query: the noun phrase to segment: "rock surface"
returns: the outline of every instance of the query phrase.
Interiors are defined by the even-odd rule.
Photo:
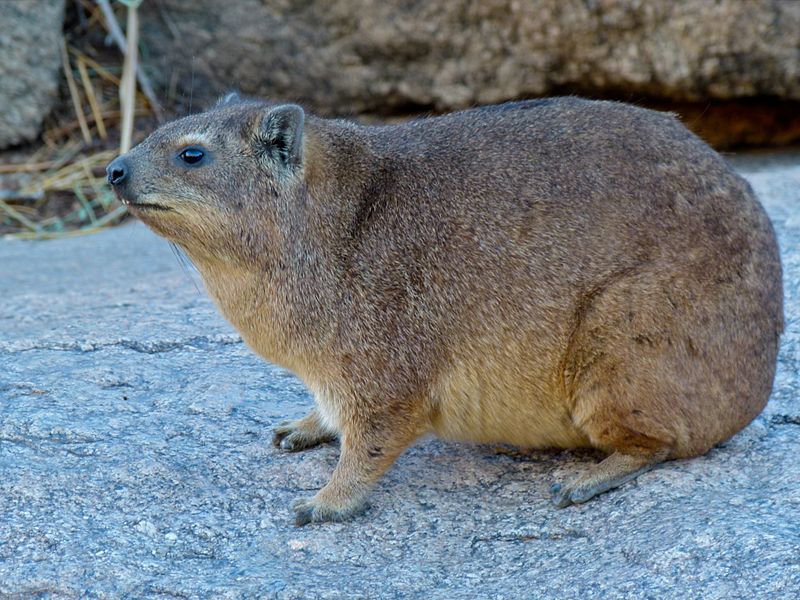
[[[257,95],[304,101],[318,111],[330,114],[395,113],[433,109],[439,111],[565,91],[635,100],[647,98],[686,101],[764,97],[800,100],[800,3],[795,0],[684,0],[666,2],[662,0],[451,0],[447,2],[384,2],[380,0],[195,0],[161,0],[143,5],[143,40],[149,56],[145,61],[166,87],[175,75],[184,96],[203,103],[232,86]]]
[[[64,0],[7,0],[0,3],[0,149],[34,139],[38,135],[43,118],[48,114],[57,99],[60,64],[60,48],[64,13]]]
[[[751,158],[738,161],[775,221],[784,257],[787,323],[773,395],[765,412],[740,434],[702,458],[671,462],[585,505],[557,511],[548,502],[549,483],[586,468],[596,455],[574,452],[519,452],[509,448],[423,441],[404,455],[378,486],[367,514],[349,523],[294,528],[289,505],[294,498],[311,494],[325,482],[338,458],[333,444],[297,454],[280,453],[270,445],[271,427],[284,418],[301,416],[313,401],[291,374],[261,362],[243,344],[172,255],[167,244],[137,223],[93,236],[38,243],[0,241],[0,533],[0,597],[377,598],[790,598],[800,587],[800,153]]]

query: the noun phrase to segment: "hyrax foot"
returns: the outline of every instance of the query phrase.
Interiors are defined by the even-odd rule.
[[[643,456],[637,456],[627,455],[616,452],[597,464],[590,468],[588,472],[563,484],[556,483],[551,488],[552,500],[557,507],[563,508],[573,504],[581,504],[599,494],[619,486],[652,468],[665,457],[664,454]]]
[[[308,416],[298,420],[281,422],[273,431],[273,445],[287,451],[300,451],[336,439],[336,435],[324,428],[316,412],[312,411]]]
[[[273,432],[273,445],[287,451],[298,451],[316,446],[330,440],[312,435],[307,431],[298,426],[299,421],[285,421],[278,425]]]
[[[337,507],[325,502],[318,495],[311,498],[305,498],[299,499],[294,503],[292,508],[295,512],[295,522],[296,526],[301,527],[310,523],[333,522],[345,521],[361,513],[367,509],[368,505],[366,501],[362,500]]]

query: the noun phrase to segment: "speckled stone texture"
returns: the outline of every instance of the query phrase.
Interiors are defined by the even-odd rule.
[[[38,135],[43,118],[48,114],[57,99],[60,63],[60,49],[64,12],[64,0],[1,0],[0,5],[0,149],[34,139]]]
[[[301,416],[312,401],[295,377],[256,358],[217,314],[192,272],[182,269],[166,243],[137,223],[93,236],[50,242],[0,241],[0,597],[333,598],[798,598],[800,585],[800,153],[735,158],[765,204],[778,230],[784,258],[787,324],[773,396],[765,412],[747,429],[703,458],[669,463],[584,505],[557,511],[549,502],[548,485],[586,468],[598,456],[584,452],[520,452],[510,448],[422,441],[400,459],[372,494],[372,509],[352,522],[294,528],[289,507],[293,499],[311,494],[325,483],[337,460],[338,449],[331,444],[299,454],[285,454],[270,446],[271,427],[282,419]]]
[[[232,86],[252,94],[303,101],[317,111],[341,115],[375,112],[403,113],[416,110],[447,110],[517,98],[568,91],[617,96],[638,102],[646,97],[679,101],[765,97],[800,100],[800,3],[796,0],[466,0],[389,2],[382,0],[160,0],[142,5],[144,60],[164,89],[177,82],[180,93],[205,103]]]

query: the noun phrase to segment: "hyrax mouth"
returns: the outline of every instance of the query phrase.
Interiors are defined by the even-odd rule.
[[[157,203],[137,201],[131,198],[131,195],[124,189],[115,188],[115,194],[118,200],[125,206],[131,209],[135,212],[140,210],[145,211],[172,211],[172,207]]]
[[[140,210],[169,211],[173,210],[172,208],[163,205],[143,202],[132,202],[127,200],[123,200],[123,204],[131,208],[135,210],[133,211]]]

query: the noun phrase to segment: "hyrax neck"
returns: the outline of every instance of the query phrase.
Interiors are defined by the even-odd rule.
[[[328,374],[336,371],[340,313],[348,279],[346,271],[353,245],[349,229],[363,189],[370,185],[375,162],[371,154],[349,142],[347,147],[340,147],[336,136],[325,130],[307,140],[302,197],[274,225],[278,228],[266,237],[271,247],[255,254],[263,258],[193,256],[210,294],[223,314],[240,333],[247,344],[264,358],[292,371],[306,381],[323,381]]]
[[[210,295],[226,319],[240,332],[245,343],[265,359],[294,372],[302,377],[307,371],[323,369],[322,356],[333,325],[331,315],[312,305],[312,297],[323,304],[330,294],[327,289],[312,290],[292,279],[293,275],[305,279],[308,275],[290,271],[290,267],[275,273],[230,261],[199,260],[197,265]]]

